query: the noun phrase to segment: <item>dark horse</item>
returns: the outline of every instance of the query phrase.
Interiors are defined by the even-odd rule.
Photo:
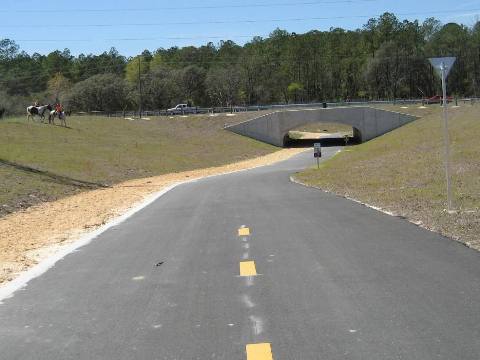
[[[43,121],[45,117],[45,111],[47,110],[52,111],[53,109],[52,107],[49,103],[48,105],[38,106],[29,106],[27,109],[27,122],[31,117],[33,122],[35,115],[39,116],[42,122],[44,122]]]

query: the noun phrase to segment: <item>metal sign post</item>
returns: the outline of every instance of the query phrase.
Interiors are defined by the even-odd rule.
[[[452,203],[451,182],[450,159],[450,144],[448,126],[448,116],[447,105],[448,101],[447,96],[447,91],[446,80],[451,69],[456,60],[456,57],[446,57],[442,58],[430,58],[429,60],[432,65],[437,71],[441,77],[442,82],[443,98],[443,114],[444,122],[443,126],[444,130],[445,159],[445,167],[447,190],[447,210],[448,212],[452,211]]]
[[[314,156],[317,162],[317,169],[319,169],[319,161],[322,155],[321,152],[321,144],[319,143],[315,143],[314,146]]]

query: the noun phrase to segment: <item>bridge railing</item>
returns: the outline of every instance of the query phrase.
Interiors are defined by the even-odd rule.
[[[305,108],[313,108],[330,107],[328,108],[351,106],[386,105],[402,105],[425,104],[425,99],[400,99],[396,100],[358,101],[326,102],[322,102],[299,104],[283,104],[261,105],[238,106],[224,107],[197,107],[193,114],[213,114],[230,113],[249,112],[271,110]],[[134,118],[139,117],[139,111],[116,111],[112,112],[96,111],[90,111],[84,112],[73,113],[76,115],[83,116],[87,115],[92,116],[101,116],[119,118]],[[142,117],[167,116],[177,116],[183,114],[172,115],[166,110],[146,110],[142,112]],[[480,100],[480,98],[473,98],[467,98],[457,99],[456,102],[465,104],[469,103],[473,104]],[[192,113],[187,113],[184,115],[189,115]]]

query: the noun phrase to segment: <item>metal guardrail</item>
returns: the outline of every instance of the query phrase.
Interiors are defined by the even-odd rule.
[[[420,104],[425,104],[425,99],[400,99],[396,100],[360,101],[328,102],[300,104],[281,104],[244,106],[222,107],[197,108],[193,114],[211,114],[228,113],[249,112],[267,110],[306,108],[330,107],[353,106],[380,105],[397,105]],[[139,117],[139,111],[119,111],[113,112],[91,111],[89,112],[79,112],[74,114],[79,116],[88,115],[94,115],[119,118]],[[173,115],[165,110],[146,110],[142,112],[142,117],[165,116],[177,116],[182,114]],[[472,96],[472,98],[465,98],[454,100],[454,101],[473,104],[480,99]],[[193,113],[189,112],[182,115],[189,115]]]
[[[400,99],[396,100],[358,101],[349,101],[320,103],[292,104],[251,105],[247,106],[219,107],[197,108],[196,114],[234,113],[243,112],[248,112],[268,110],[307,108],[311,108],[324,107],[325,103],[327,107],[352,106],[384,105],[393,104],[397,105],[418,104],[426,104],[426,99]],[[87,112],[75,112],[70,113],[77,116],[90,116],[95,115],[105,117],[124,118],[133,117],[138,117],[139,111],[116,111],[112,112],[98,111],[89,111]],[[142,116],[148,117],[155,116],[173,116],[165,110],[146,110],[142,112]],[[463,98],[454,99],[453,102],[466,104],[467,103],[474,104],[480,101],[480,97],[467,97]],[[0,120],[23,115],[23,113],[6,113]]]

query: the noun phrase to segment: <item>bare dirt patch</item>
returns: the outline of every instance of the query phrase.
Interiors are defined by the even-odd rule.
[[[321,133],[309,132],[291,131],[289,135],[291,138],[298,139],[320,139],[326,137],[332,136],[332,134],[330,133]]]
[[[178,182],[271,164],[288,158],[305,150],[303,149],[283,149],[273,153],[252,159],[221,166],[203,169],[173,173],[146,178],[126,181],[107,188],[87,191],[55,201],[41,204],[16,213],[10,214],[0,219],[0,283],[12,280],[21,272],[36,264],[58,250],[61,246],[75,241],[79,236],[96,228],[106,223],[113,218],[122,214],[148,196]]]

